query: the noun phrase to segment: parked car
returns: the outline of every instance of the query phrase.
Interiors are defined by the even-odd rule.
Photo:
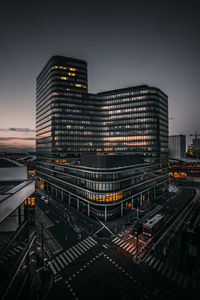
[[[41,200],[45,201],[43,202],[47,204],[48,204],[48,196],[46,195],[41,195]]]

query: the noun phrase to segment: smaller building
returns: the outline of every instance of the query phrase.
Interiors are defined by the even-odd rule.
[[[200,158],[200,139],[195,138],[194,140],[193,138],[193,154],[197,160]]]
[[[170,158],[174,158],[178,159],[185,158],[186,156],[186,136],[184,135],[172,135],[174,136],[169,136],[169,154]]]
[[[193,156],[193,144],[189,144],[188,147],[188,148],[187,152],[189,156]]]
[[[0,279],[1,284],[0,297],[2,299],[19,299],[19,290],[16,290],[16,280],[21,281],[26,279],[20,277],[20,276],[18,271],[21,265],[22,268],[26,266],[29,259],[29,250],[35,239],[35,227],[34,223],[35,211],[34,209],[35,205],[35,199],[31,196],[35,191],[35,184],[34,179],[28,179],[27,172],[27,167],[19,163],[4,158],[0,158],[0,262],[1,266]]]

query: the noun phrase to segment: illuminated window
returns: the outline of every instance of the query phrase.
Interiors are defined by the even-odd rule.
[[[29,197],[28,200],[27,199],[24,203],[26,204],[24,205],[33,206],[35,205],[35,198]]]
[[[62,76],[59,78],[63,80],[68,80],[68,77]]]
[[[71,67],[69,67],[69,70],[72,71],[76,71],[78,69]]]
[[[92,146],[92,142],[89,142],[89,145]]]
[[[75,73],[73,73],[69,72],[68,75],[71,76],[75,76]]]
[[[70,88],[66,88],[67,91],[70,91]]]
[[[84,131],[84,135],[92,135],[92,132],[90,131]]]
[[[66,70],[67,68],[63,66],[52,66],[51,70],[52,69],[61,69]]]
[[[69,129],[71,128],[71,125],[67,125],[66,128]]]
[[[75,84],[76,87],[81,87],[83,85],[79,84]]]

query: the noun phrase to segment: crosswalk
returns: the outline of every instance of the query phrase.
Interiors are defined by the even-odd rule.
[[[124,240],[120,237],[122,236],[117,236],[119,237],[116,237],[111,241],[120,247],[124,250],[131,254],[132,256],[136,256],[137,252],[137,249],[135,244],[132,239],[126,240]]]
[[[85,239],[74,245],[70,248],[58,255],[50,262],[49,261],[49,266],[53,274],[54,275],[55,275],[60,272],[66,267],[70,264],[74,262],[77,258],[85,253],[97,244],[97,241],[92,238],[93,237],[89,237]]]
[[[181,288],[185,290],[187,290],[189,287],[191,282],[189,277],[184,275],[183,274],[178,272],[168,265],[156,258],[150,255],[144,260],[144,261],[147,265],[167,278],[173,283],[177,285]]]
[[[12,245],[12,249],[8,250],[6,254],[2,257],[1,256],[0,263],[1,264],[3,264],[9,261],[9,259],[11,259],[17,255],[19,255],[20,252],[23,252],[21,251],[25,248],[23,247],[27,244],[24,242],[20,244],[14,243],[16,244]]]

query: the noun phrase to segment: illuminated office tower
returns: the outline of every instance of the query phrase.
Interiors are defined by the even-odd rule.
[[[105,220],[124,214],[124,207],[132,208],[139,205],[144,205],[167,192],[168,180],[167,166],[168,160],[168,97],[159,89],[145,85],[114,90],[96,94],[88,93],[87,84],[87,62],[67,57],[54,56],[48,62],[37,78],[37,108],[36,117],[37,137],[36,141],[37,163],[37,174],[43,187],[50,192],[70,204],[85,212],[90,216],[98,216]]]

